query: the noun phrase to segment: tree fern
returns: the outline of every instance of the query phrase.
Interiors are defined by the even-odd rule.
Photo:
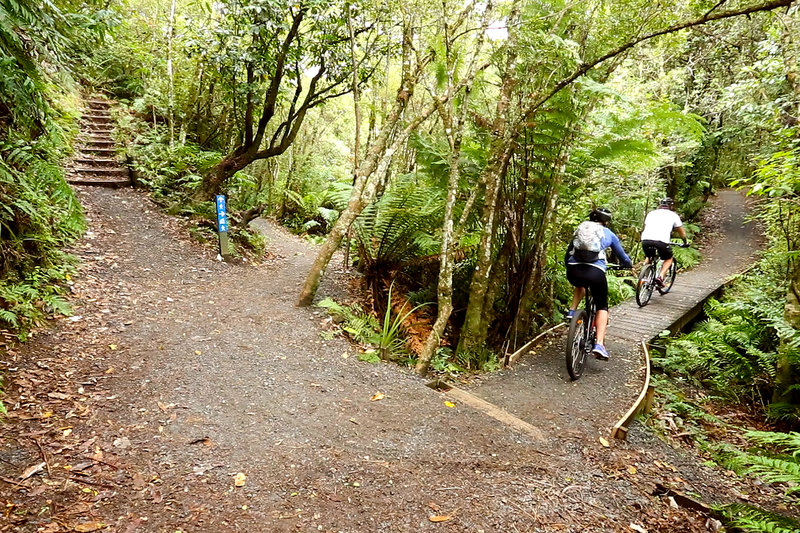
[[[354,225],[354,232],[359,243],[359,251],[362,267],[377,272],[392,266],[398,266],[404,262],[438,251],[433,236],[441,224],[442,200],[440,191],[416,182],[413,176],[405,176],[395,184],[376,202],[364,210]]]

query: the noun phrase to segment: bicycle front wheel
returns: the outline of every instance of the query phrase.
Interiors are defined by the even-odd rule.
[[[636,290],[636,302],[641,307],[645,306],[649,301],[651,299],[654,288],[654,268],[652,264],[646,264],[640,272],[637,283]]]
[[[677,263],[674,258],[664,278],[664,286],[658,290],[662,295],[668,293],[671,289],[675,281],[676,276],[677,272]]]
[[[588,333],[591,325],[588,322],[588,314],[584,309],[578,309],[575,313],[570,323],[567,339],[566,352],[566,364],[569,375],[572,380],[577,380],[581,375],[585,367],[589,347],[587,347],[588,339]]]

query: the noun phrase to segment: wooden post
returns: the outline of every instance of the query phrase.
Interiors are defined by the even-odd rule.
[[[227,261],[230,257],[228,237],[228,224],[226,206],[226,200],[224,195],[216,195],[216,205],[219,241],[219,254],[223,261]]]

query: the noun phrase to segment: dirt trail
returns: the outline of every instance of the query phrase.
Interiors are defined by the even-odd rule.
[[[293,306],[316,250],[278,227],[268,229],[273,259],[262,266],[219,264],[208,250],[187,242],[177,221],[159,213],[145,196],[132,190],[77,189],[90,219],[90,231],[76,248],[84,263],[73,287],[76,317],[63,320],[6,358],[9,418],[0,441],[0,497],[7,501],[7,524],[0,523],[0,531],[71,531],[75,530],[196,532],[255,531],[397,532],[402,531],[622,531],[634,522],[652,531],[705,531],[705,517],[671,507],[667,500],[652,495],[654,483],[682,476],[702,479],[724,499],[753,487],[700,468],[695,459],[660,445],[646,433],[606,450],[598,441],[599,417],[582,403],[551,409],[551,422],[564,430],[539,443],[463,405],[447,406],[445,397],[410,372],[389,364],[371,365],[357,361],[355,349],[342,339],[322,340],[327,317],[317,309]],[[530,422],[542,424],[540,397],[557,404],[558,396],[602,389],[602,381],[592,374],[574,386],[559,380],[556,389],[534,391],[525,398]],[[321,294],[343,294],[342,281],[333,274],[322,285]],[[13,481],[27,468],[42,461],[43,467],[20,484]],[[499,390],[516,387],[512,375],[496,378]],[[656,459],[675,465],[676,472],[654,465]],[[235,474],[246,473],[245,486],[235,487]],[[778,498],[770,489],[762,488],[764,500]],[[377,391],[385,398],[370,401]]]

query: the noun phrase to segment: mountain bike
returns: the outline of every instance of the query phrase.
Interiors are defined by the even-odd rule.
[[[661,270],[662,262],[656,250],[652,250],[653,253],[647,256],[645,265],[641,269],[637,282],[636,289],[636,301],[640,308],[645,306],[650,300],[654,291],[658,291],[662,295],[669,293],[675,281],[679,265],[677,259],[673,257],[673,260],[663,280],[663,284],[659,286],[656,280]],[[674,242],[672,244],[682,247],[687,247],[690,245]]]
[[[586,287],[586,294],[584,300],[584,309],[577,308],[569,324],[566,347],[566,363],[568,374],[573,381],[579,379],[585,367],[587,358],[594,346],[596,338],[595,317],[596,310],[590,290]]]
[[[595,322],[596,308],[589,288],[587,286],[583,307],[576,310],[569,324],[566,347],[566,363],[568,374],[573,381],[580,378],[586,365],[587,359],[591,353],[596,341],[596,331]],[[608,264],[606,270],[620,270],[619,265]]]

